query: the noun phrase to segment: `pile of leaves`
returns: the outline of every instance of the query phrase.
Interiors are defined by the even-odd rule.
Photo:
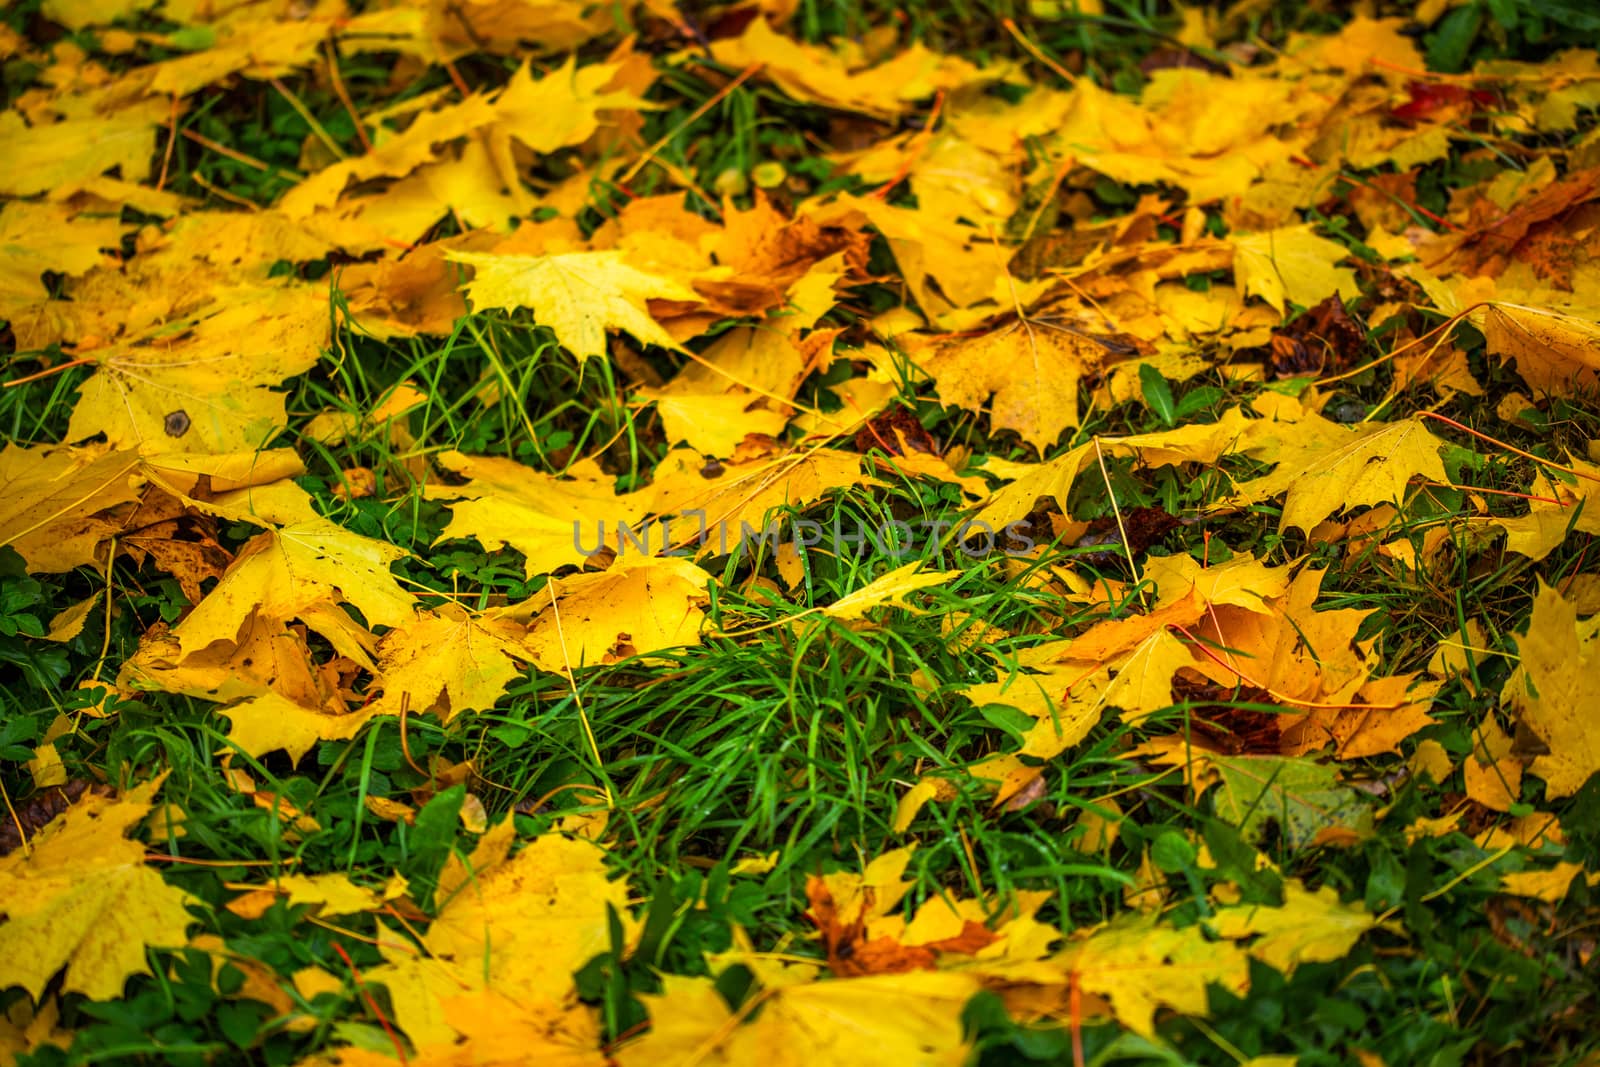
[[[680,8],[664,2],[41,0],[5,12],[0,307],[11,349],[0,407],[0,660],[8,665],[0,734],[0,1054],[15,1064],[1449,1063],[1600,1062],[1595,944],[1600,870],[1600,223],[1600,21],[1567,7],[1437,0],[1403,12],[1079,3],[889,10],[757,0]]]

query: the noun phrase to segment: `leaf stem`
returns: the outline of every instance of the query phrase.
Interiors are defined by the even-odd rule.
[[[1420,417],[1431,418],[1445,423],[1472,436],[1545,467],[1591,481],[1600,482],[1600,477],[1544,459],[1467,426],[1451,418],[1429,411],[1418,412]]]

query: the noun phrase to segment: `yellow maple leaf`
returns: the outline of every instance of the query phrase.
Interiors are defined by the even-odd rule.
[[[399,714],[403,701],[413,713],[437,712],[446,723],[464,711],[492,709],[511,681],[521,673],[520,663],[532,658],[521,642],[525,631],[515,623],[491,618],[478,618],[456,604],[447,603],[384,635],[379,647],[382,696],[369,706],[377,714]]]
[[[999,682],[965,688],[964,693],[976,702],[1010,704],[1041,720],[1027,735],[1022,754],[1049,757],[1082,740],[1108,707],[1119,707],[1130,722],[1172,705],[1172,679],[1179,669],[1203,665],[1192,646],[1173,630],[1224,617],[1231,611],[1244,618],[1252,614],[1275,617],[1278,598],[1289,589],[1289,567],[1270,568],[1245,555],[1206,569],[1185,555],[1151,560],[1147,574],[1162,591],[1158,603],[1146,613],[1099,622],[1075,637],[1035,647],[1019,656],[1019,665],[1039,672],[1032,675],[1014,674]]]
[[[491,988],[518,999],[560,1000],[572,989],[572,973],[610,946],[609,915],[614,909],[630,942],[638,927],[630,916],[626,883],[609,879],[601,849],[587,841],[550,834],[535,839],[514,857],[451,878],[442,873],[436,898],[441,911],[423,938],[429,953],[452,965],[470,985]],[[509,817],[490,830],[480,847],[494,838],[496,850],[511,843],[513,834]]]
[[[926,143],[914,143],[909,164],[911,186],[916,195],[919,210],[952,220],[963,218],[975,225],[1002,226],[1017,209],[1019,182],[1004,161],[960,137],[943,130]]]
[[[904,112],[915,102],[937,92],[1001,80],[1009,71],[1010,63],[1003,61],[976,66],[959,56],[938,54],[916,42],[875,67],[861,69],[862,63],[847,47],[833,53],[819,46],[802,43],[779,34],[763,19],[753,20],[740,37],[717,40],[710,48],[715,59],[735,69],[755,65],[793,99],[890,118]]]
[[[124,663],[119,683],[222,702],[274,692],[294,702],[312,708],[339,704],[318,670],[304,634],[286,626],[284,622],[252,611],[239,622],[235,638],[207,643],[186,654],[174,636],[154,629],[143,638],[138,652]],[[367,649],[358,643],[352,650],[370,668]],[[328,604],[330,616],[340,610]]]
[[[1152,633],[1115,662],[1116,676],[1103,695],[1106,704],[1120,708],[1125,721],[1134,722],[1172,705],[1172,679],[1179,670],[1195,665],[1195,654],[1189,645],[1168,629],[1162,628]]]
[[[552,1067],[604,1067],[609,1061],[601,1052],[601,1034],[595,1009],[569,998],[512,996],[497,990],[473,988],[473,983],[445,962],[420,956],[409,956],[365,974],[388,989],[398,1024],[417,1049],[406,1061],[419,1067],[513,1067],[532,1063]],[[301,1061],[303,1067],[321,1063],[341,1067],[395,1067],[394,1048],[347,1047]]]
[[[861,620],[870,609],[888,606],[907,608],[905,598],[917,590],[947,583],[959,576],[959,571],[917,573],[922,564],[914,561],[887,573],[859,589],[822,608],[822,613],[830,617],[845,620]]]
[[[103,433],[114,446],[138,448],[141,452],[239,452],[260,448],[280,431],[286,422],[283,396],[270,388],[316,364],[328,336],[327,295],[321,287],[231,290],[193,316],[144,336],[91,352],[99,368],[80,388],[80,397],[69,422],[68,437],[76,442]]]
[[[941,403],[976,410],[987,407],[995,430],[1013,430],[1041,452],[1055,442],[1064,430],[1079,425],[1077,390],[1082,375],[1098,368],[1106,357],[1106,349],[1092,338],[1039,321],[1024,318],[977,337],[948,339],[920,362],[934,380]]]
[[[726,391],[691,392],[686,385],[677,385],[676,381],[666,389],[641,388],[638,393],[639,399],[653,403],[669,442],[684,442],[697,451],[711,457],[726,457],[732,455],[740,443],[751,434],[774,437],[782,433],[789,420],[788,412],[781,410],[773,410],[759,397],[742,390]]]
[[[44,446],[24,447],[8,442],[0,453],[0,545],[10,545],[22,556],[30,571],[55,573],[100,560],[100,545],[112,531],[106,523],[94,521],[94,514],[138,498],[134,486],[138,460],[134,452],[92,445],[81,448]]]
[[[711,1047],[721,1033],[737,1023],[727,1003],[710,978],[663,974],[661,992],[638,994],[650,1015],[649,1031],[616,1049],[614,1057],[620,1067],[664,1067],[697,1063],[730,1064],[729,1056]]]
[[[1428,710],[1443,681],[1418,681],[1416,672],[1371,680],[1357,690],[1353,704],[1364,704],[1370,707],[1351,706],[1337,709],[1314,708],[1284,724],[1281,751],[1287,755],[1302,755],[1321,748],[1331,742],[1339,759],[1357,759],[1385,753],[1400,754],[1400,742],[1435,722]]]
[[[1549,750],[1533,760],[1531,771],[1545,779],[1548,798],[1573,796],[1600,766],[1600,729],[1596,722],[1597,703],[1593,698],[1594,679],[1600,676],[1600,615],[1580,623],[1575,605],[1541,582],[1527,633],[1517,640],[1521,664],[1504,686],[1500,697],[1516,708],[1522,721]]]
[[[320,914],[329,916],[346,915],[373,910],[382,906],[385,898],[382,893],[357,886],[344,874],[331,872],[315,875],[282,874],[269,885],[253,890],[248,890],[244,896],[231,901],[226,905],[230,911],[247,918],[259,918],[272,903],[281,898],[291,905],[313,905]]]
[[[1342,428],[1307,412],[1302,421],[1310,432],[1302,442],[1284,446],[1278,466],[1269,474],[1238,486],[1237,501],[1251,504],[1283,493],[1287,494],[1279,524],[1280,532],[1294,526],[1308,532],[1328,516],[1348,507],[1401,502],[1410,479],[1418,476],[1441,483],[1449,480],[1438,451],[1447,443],[1432,433],[1418,416],[1389,423],[1377,422]]]
[[[880,483],[862,476],[861,455],[836,449],[814,448],[763,452],[712,468],[690,450],[676,450],[657,465],[652,509],[665,516],[662,523],[651,528],[651,545],[696,545],[701,555],[722,554],[737,550],[744,542],[762,539],[772,528],[767,525],[770,511],[786,507],[804,507],[832,489]]]
[[[1273,567],[1242,553],[1221,564],[1202,566],[1189,555],[1149,558],[1144,568],[1145,577],[1154,582],[1160,593],[1157,608],[1180,603],[1192,593],[1200,605],[1212,608],[1233,607],[1256,614],[1272,615],[1276,609],[1271,602],[1283,596],[1291,586],[1294,575],[1290,565]],[[1200,614],[1196,612],[1190,621],[1198,621]]]
[[[1510,894],[1538,899],[1551,904],[1559,904],[1568,896],[1575,877],[1592,886],[1600,881],[1600,874],[1587,873],[1581,863],[1562,861],[1547,870],[1531,870],[1509,873],[1501,876],[1501,889]]]
[[[258,535],[241,548],[220,582],[173,631],[186,654],[220,640],[234,642],[244,621],[254,612],[274,620],[291,619],[316,604],[329,599],[346,601],[360,610],[370,626],[401,626],[411,621],[416,611],[411,598],[399,585],[389,570],[389,563],[406,555],[403,549],[353,533],[325,519],[288,526]]]
[[[309,494],[292,480],[305,472],[305,466],[296,453],[288,448],[234,453],[166,453],[140,458],[141,474],[197,511],[235,522],[247,522],[257,526],[288,525],[319,520]]]
[[[1048,123],[1041,129],[1087,167],[1127,184],[1168,183],[1187,189],[1193,202],[1242,195],[1259,179],[1265,166],[1288,155],[1289,147],[1270,134],[1272,126],[1291,119],[1305,104],[1295,105],[1287,87],[1260,79],[1228,78],[1193,70],[1157,71],[1138,102],[1081,80],[1063,98],[1042,100],[1033,122]],[[1047,117],[1059,110],[1059,120],[1050,124]]]
[[[1138,1034],[1152,1036],[1156,1011],[1164,1006],[1186,1014],[1204,1016],[1207,1011],[1207,985],[1213,982],[1238,995],[1248,983],[1248,957],[1230,943],[1208,941],[1198,926],[1178,929],[1158,924],[1155,915],[1121,919],[1070,942],[1052,962],[1064,971],[1074,974],[1081,989],[1106,997],[1119,1021]]]
[[[0,262],[0,307],[8,313],[21,304],[48,299],[49,294],[40,276],[50,270],[68,277],[80,276],[98,266],[112,262],[102,249],[119,247],[124,226],[116,217],[82,217],[64,204],[11,201],[0,207],[0,247],[6,254]]]
[[[1337,242],[1318,236],[1310,224],[1231,237],[1235,252],[1235,283],[1246,296],[1258,295],[1282,314],[1288,301],[1310,307],[1337,293],[1353,296],[1358,292],[1353,271],[1333,265],[1350,255],[1348,249]]]
[[[123,179],[139,183],[148,179],[156,147],[156,128],[165,117],[166,105],[134,107],[108,118],[82,118],[28,127],[16,111],[0,112],[0,131],[14,160],[26,160],[26,166],[9,166],[0,171],[0,196],[30,196],[99,176],[112,168],[119,168]]]
[[[6,916],[0,926],[0,958],[6,961],[6,982],[24,987],[36,1001],[53,975],[65,967],[64,992],[81,992],[95,1001],[120,998],[127,977],[150,973],[147,946],[183,946],[187,927],[193,921],[184,906],[190,898],[143,863],[144,846],[123,836],[148,814],[159,778],[115,798],[87,794],[38,833],[28,846],[0,859],[0,896]]]
[[[966,1062],[970,1048],[963,1035],[960,1012],[980,987],[977,978],[953,972],[917,971],[767,987],[761,994],[762,1012],[752,1021],[741,1021],[727,1006],[710,979],[666,976],[663,993],[642,995],[653,1021],[649,1034],[617,1050],[616,1059],[623,1067],[766,1064],[770,1067],[815,1067],[819,1064],[866,1062],[956,1067]]]
[[[1025,736],[1019,753],[1047,760],[1080,742],[1100,720],[1106,707],[1105,693],[1110,683],[1110,672],[1103,666],[1072,661],[1039,666],[1033,674],[1009,673],[995,682],[965,687],[961,692],[979,708],[993,703],[1014,707],[1039,720]]]
[[[1518,372],[1529,385],[1544,392],[1568,393],[1577,385],[1593,385],[1600,374],[1600,324],[1550,309],[1496,301],[1483,313],[1483,331],[1487,352],[1516,362]]]
[[[800,215],[822,225],[855,228],[868,223],[884,236],[911,292],[927,319],[936,322],[956,308],[967,308],[1000,295],[1009,299],[1005,261],[986,242],[975,248],[968,246],[982,243],[981,232],[953,221],[926,215],[915,209],[893,205],[877,198],[844,195],[823,206],[804,205]],[[961,326],[973,325],[970,319]]]
[[[611,109],[635,111],[653,106],[631,91],[609,88],[620,71],[620,63],[596,64],[578,68],[575,55],[569,55],[564,63],[536,80],[531,77],[531,64],[526,63],[513,74],[496,102],[497,115],[490,136],[492,144],[498,144],[496,157],[511,162],[510,150],[505,141],[514,140],[543,155],[585,141],[601,127],[600,111]]]
[[[791,335],[771,325],[758,328],[743,327],[728,331],[663,387],[639,389],[640,399],[654,402],[670,444],[681,440],[706,456],[728,457],[749,433],[777,437],[787,423],[793,409],[783,402],[792,398],[812,366],[803,349]]]
[[[336,28],[331,11],[319,17],[312,16],[302,19],[256,18],[221,23],[216,39],[211,47],[154,64],[139,73],[148,79],[149,92],[161,95],[185,96],[234,73],[246,70],[263,78],[283,75],[316,56],[319,45]]]
[[[1343,958],[1364,933],[1383,924],[1357,903],[1343,904],[1333,886],[1323,886],[1315,892],[1309,891],[1296,878],[1284,881],[1284,904],[1278,908],[1244,903],[1220,909],[1207,923],[1219,936],[1236,941],[1251,939],[1244,951],[1287,974],[1300,963],[1329,961]]]
[[[843,870],[821,875],[819,880],[826,889],[834,907],[837,920],[841,923],[869,922],[883,918],[896,907],[914,883],[904,875],[916,847],[912,845],[884,852],[867,863],[861,873]]]
[[[278,207],[290,219],[306,219],[334,204],[348,183],[406,175],[437,158],[436,144],[467,135],[487,125],[496,118],[496,109],[483,94],[474,94],[461,102],[420,115],[402,132],[387,139],[366,154],[335,163],[312,175],[285,194]]]
[[[531,617],[524,646],[535,664],[545,670],[563,673],[580,666],[591,666],[672,648],[700,644],[709,575],[685,558],[632,555],[621,558],[605,571],[551,579],[545,589],[511,611]]]
[[[1373,640],[1357,641],[1357,632],[1370,613],[1358,609],[1314,610],[1327,571],[1305,568],[1295,575],[1281,595],[1266,603],[1267,611],[1249,610],[1226,604],[1209,609],[1193,632],[1210,655],[1198,655],[1194,668],[1224,686],[1249,685],[1267,690],[1273,698],[1295,708],[1307,703],[1334,703],[1348,701],[1371,676]]]
[[[618,495],[613,488],[614,478],[604,474],[596,463],[587,460],[572,465],[565,478],[539,472],[504,457],[470,456],[448,450],[437,458],[440,465],[471,480],[461,487],[434,485],[424,491],[430,499],[451,499],[452,519],[439,540],[473,536],[489,547],[509,546],[524,554],[528,577],[585,561],[607,544],[607,528],[620,538],[619,526],[628,526],[630,531],[646,525],[640,520],[653,509],[654,492]],[[587,540],[597,526],[594,544]]]
[[[562,345],[581,360],[605,357],[607,329],[618,329],[645,343],[673,349],[682,348],[652,317],[646,304],[650,298],[699,303],[697,293],[682,282],[632,267],[621,250],[561,253],[542,256],[454,252],[446,257],[475,267],[475,276],[465,287],[476,310],[529,307],[540,324],[550,327]]]
[[[282,749],[295,764],[320,740],[344,740],[352,737],[374,716],[371,708],[357,708],[345,711],[334,711],[303,705],[276,692],[268,692],[220,709],[220,713],[229,718],[232,725],[228,735],[229,742],[253,757]]]

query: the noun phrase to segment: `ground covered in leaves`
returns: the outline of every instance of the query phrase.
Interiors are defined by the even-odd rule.
[[[20,1064],[1324,1064],[1599,1063],[1600,509],[1600,19],[1560,4],[1431,0],[1412,9],[1092,3],[884,8],[761,0],[680,11],[668,3],[29,0],[5,11],[0,313],[8,325],[0,490],[0,1057]]]

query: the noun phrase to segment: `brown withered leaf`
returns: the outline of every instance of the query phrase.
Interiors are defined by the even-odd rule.
[[[866,934],[867,917],[873,910],[874,891],[869,887],[863,890],[865,903],[855,920],[842,922],[830,889],[824,879],[812,876],[807,880],[808,918],[819,931],[826,949],[829,968],[840,978],[876,974],[897,974],[920,970],[934,970],[940,952],[971,954],[997,940],[997,936],[981,923],[966,919],[959,934],[949,938],[910,946],[887,934],[869,940]]]
[[[1055,268],[1069,267],[1082,262],[1088,255],[1109,242],[1113,235],[1106,229],[1073,229],[1063,231],[1051,231],[1031,236],[1011,257],[1007,267],[1018,277],[1027,280],[1032,280]]]
[[[1173,529],[1185,525],[1185,521],[1157,507],[1134,507],[1121,510],[1120,523],[1117,515],[1105,516],[1090,523],[1088,531],[1075,542],[1080,548],[1095,545],[1111,546],[1105,550],[1073,555],[1075,559],[1090,566],[1105,567],[1126,559],[1129,552],[1138,557]]]
[[[127,506],[123,530],[117,544],[140,566],[148,559],[176,580],[189,604],[197,604],[203,596],[202,582],[220,578],[232,561],[232,555],[217,542],[217,520],[189,507],[177,498],[157,488],[153,488],[136,504]]]
[[[857,451],[866,454],[876,447],[891,456],[905,455],[908,450],[937,456],[941,453],[938,444],[932,435],[909,410],[903,407],[896,407],[885,411],[867,421],[856,434],[855,445]]]
[[[1547,187],[1492,222],[1461,237],[1441,242],[1449,253],[1429,262],[1430,268],[1437,270],[1445,268],[1468,275],[1498,275],[1511,260],[1521,258],[1522,246],[1536,226],[1556,219],[1575,207],[1600,196],[1600,167],[1593,167],[1570,174]]]
[[[1268,346],[1276,378],[1283,379],[1343,371],[1358,363],[1365,343],[1365,332],[1349,313],[1340,297],[1336,293],[1315,305],[1288,324],[1274,332]]]

